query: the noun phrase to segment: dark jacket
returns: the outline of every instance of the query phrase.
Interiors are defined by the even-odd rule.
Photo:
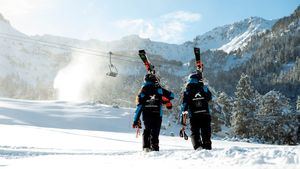
[[[171,92],[161,87],[159,87],[152,82],[145,82],[142,86],[142,87],[137,97],[137,107],[135,112],[133,120],[135,124],[139,119],[142,113],[143,113],[143,118],[146,116],[157,116],[161,117],[163,116],[162,107],[163,102],[162,97],[168,98],[170,100],[174,99],[174,94]]]
[[[210,114],[209,109],[208,102],[212,99],[212,95],[207,86],[197,80],[191,79],[190,79],[187,84],[186,89],[183,93],[183,99],[181,107],[181,111],[180,116],[182,116],[182,112],[187,111],[190,118],[196,115],[206,114]]]

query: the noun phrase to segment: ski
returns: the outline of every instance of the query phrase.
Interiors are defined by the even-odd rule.
[[[138,128],[140,127],[136,128],[136,137],[137,139],[140,135],[140,128]]]
[[[195,60],[196,64],[197,72],[201,74],[202,77],[203,68],[203,64],[201,60],[200,49],[201,48],[195,48],[197,47],[194,48]]]
[[[151,64],[146,54],[145,50],[139,50],[139,55],[145,66],[147,71],[149,72],[147,73],[155,74],[154,66]]]

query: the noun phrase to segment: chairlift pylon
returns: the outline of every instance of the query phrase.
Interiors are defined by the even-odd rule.
[[[107,53],[109,54],[109,63],[108,68],[109,66],[109,72],[106,73],[107,76],[116,77],[118,75],[118,71],[116,67],[116,66],[113,65],[111,60],[112,52]]]

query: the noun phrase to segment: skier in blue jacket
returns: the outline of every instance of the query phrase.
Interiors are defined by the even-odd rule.
[[[180,118],[183,129],[186,125],[186,117],[188,116],[190,120],[191,138],[194,150],[201,148],[211,150],[211,115],[210,115],[208,102],[212,99],[212,95],[207,86],[203,84],[202,72],[197,72],[190,75],[189,76],[186,88],[183,94],[183,101],[182,101]]]
[[[142,113],[142,119],[144,124],[143,139],[143,150],[148,152],[149,151],[159,151],[159,136],[162,120],[163,113],[162,109],[162,105],[165,104],[168,109],[172,109],[172,105],[170,101],[174,98],[174,94],[171,92],[161,87],[156,76],[152,74],[147,74],[144,79],[144,83],[138,95],[137,100],[137,107],[134,115],[133,124],[133,128],[140,128],[141,126],[140,117]]]

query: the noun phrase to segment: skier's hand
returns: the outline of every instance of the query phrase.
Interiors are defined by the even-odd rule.
[[[139,119],[138,121],[134,121],[132,125],[132,128],[142,128],[141,125],[141,121]]]
[[[183,127],[187,125],[186,124],[187,118],[186,120],[188,112],[189,111],[186,111],[182,112],[181,124]]]
[[[185,131],[186,127],[187,126],[182,126],[181,131]]]

